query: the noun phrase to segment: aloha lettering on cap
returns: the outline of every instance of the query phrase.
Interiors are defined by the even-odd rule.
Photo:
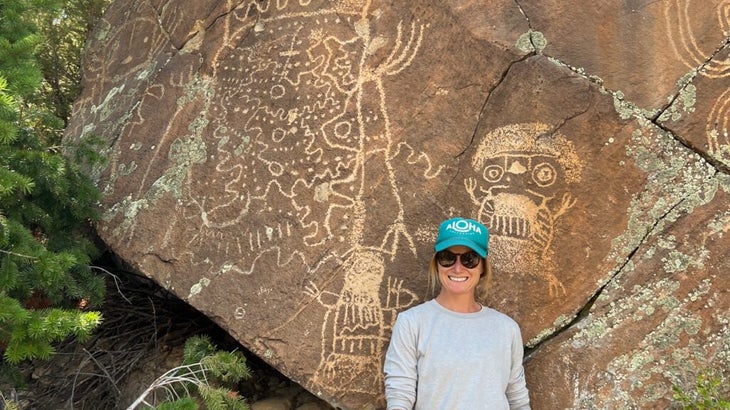
[[[459,217],[455,217],[444,221],[440,224],[439,230],[434,249],[438,252],[453,246],[465,246],[477,252],[481,257],[485,258],[488,253],[488,246],[489,234],[487,228],[479,222],[471,219],[467,219]]]

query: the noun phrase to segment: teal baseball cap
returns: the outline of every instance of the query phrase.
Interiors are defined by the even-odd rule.
[[[488,245],[489,235],[488,230],[484,225],[477,221],[460,217],[456,217],[444,221],[439,225],[439,230],[434,249],[437,253],[453,246],[465,246],[477,252],[482,258],[486,258],[488,251]]]

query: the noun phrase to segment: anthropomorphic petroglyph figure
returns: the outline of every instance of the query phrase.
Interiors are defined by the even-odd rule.
[[[374,387],[382,385],[382,359],[392,323],[397,311],[415,302],[417,296],[389,279],[385,290],[386,300],[381,297],[385,268],[384,261],[399,252],[414,254],[415,244],[405,228],[403,207],[392,163],[395,148],[386,101],[384,77],[396,74],[409,65],[420,45],[423,27],[412,26],[409,40],[403,43],[400,25],[393,40],[391,54],[383,61],[372,61],[371,53],[387,44],[387,40],[372,34],[366,7],[361,19],[354,22],[356,36],[346,41],[331,41],[331,45],[321,43],[327,54],[346,45],[351,51],[346,64],[348,76],[340,76],[345,97],[341,106],[342,114],[328,120],[319,129],[322,153],[330,152],[324,144],[347,152],[347,166],[340,168],[351,170],[327,182],[331,201],[326,212],[327,220],[322,221],[323,233],[330,235],[335,215],[342,215],[339,234],[344,242],[352,247],[344,262],[344,283],[340,292],[320,292],[314,287],[308,292],[327,308],[322,329],[323,348],[321,361],[314,377],[315,381],[339,391],[372,395]],[[364,198],[376,196],[394,210],[385,230],[380,225],[372,223],[373,219]],[[408,249],[399,248],[404,243]]]
[[[553,259],[552,243],[554,239],[556,221],[577,202],[568,189],[569,185],[580,179],[582,167],[571,142],[561,135],[552,131],[548,125],[537,123],[507,125],[488,133],[483,139],[472,161],[473,169],[481,177],[465,179],[465,186],[475,206],[474,217],[489,227],[493,240],[495,268],[509,272],[530,274],[540,278],[546,282],[551,296],[558,296],[565,293],[564,286],[556,275],[557,268]]]
[[[300,226],[292,226],[293,235],[302,239],[302,247],[320,246],[331,240],[347,241],[354,245],[362,245],[359,239],[342,237],[342,220],[369,216],[362,196],[377,197],[393,211],[393,221],[385,234],[373,230],[364,233],[379,242],[384,234],[391,239],[388,251],[392,254],[399,241],[411,246],[413,242],[405,229],[403,209],[392,160],[404,143],[392,134],[385,79],[397,75],[410,66],[422,43],[425,26],[415,21],[399,24],[388,33],[376,33],[371,23],[376,18],[368,0],[333,1],[325,6],[299,2],[256,1],[249,4],[250,15],[258,15],[255,27],[228,33],[212,67],[219,82],[207,101],[206,120],[215,140],[206,165],[199,170],[206,177],[190,178],[186,190],[186,220],[189,225],[198,224],[197,230],[222,229],[238,225],[252,214],[275,211]],[[247,245],[250,238],[241,238],[241,254],[256,254],[261,250]],[[366,215],[356,215],[352,207],[364,208]]]
[[[380,385],[383,350],[394,313],[414,302],[417,297],[384,276],[385,263],[401,253],[415,258],[416,243],[405,224],[405,211],[393,159],[401,152],[416,151],[393,133],[388,102],[388,81],[410,66],[421,46],[426,26],[415,20],[384,25],[386,11],[368,0],[342,0],[327,2],[257,0],[246,2],[221,19],[226,21],[219,47],[210,53],[215,88],[205,95],[205,125],[213,136],[205,163],[195,169],[183,190],[184,222],[191,235],[191,243],[201,247],[189,257],[210,272],[211,281],[223,274],[255,275],[263,269],[303,269],[310,276],[332,278],[333,272],[322,272],[331,260],[344,260],[334,281],[318,281],[305,290],[305,305],[314,298],[326,308],[322,329],[323,351],[313,381],[343,395],[358,391],[371,396]],[[200,248],[208,246],[204,234],[225,232],[225,261],[211,261]],[[285,319],[270,332],[274,333],[289,326]],[[419,161],[430,171],[427,155],[419,155]],[[328,287],[321,282],[342,284],[342,288]]]
[[[410,306],[416,301],[417,297],[413,292],[402,288],[402,281],[388,277],[385,287],[385,300],[381,296],[381,288],[386,277],[382,252],[362,249],[349,254],[343,267],[346,271],[342,289],[339,294],[327,291],[320,291],[313,283],[307,288],[307,292],[327,308],[322,329],[322,357],[315,375],[315,381],[327,385],[337,384],[338,390],[371,394],[374,387],[382,385],[381,359],[388,342],[388,337],[398,311]]]
[[[374,26],[383,10],[374,8],[369,0],[351,0],[324,2],[248,1],[223,18],[226,22],[218,48],[210,53],[213,80],[200,79],[202,117],[197,125],[212,134],[213,143],[206,146],[205,162],[190,170],[181,189],[182,220],[194,246],[207,247],[204,238],[209,231],[223,232],[227,246],[224,261],[209,260],[205,251],[188,256],[211,276],[229,272],[249,275],[262,254],[284,263],[293,248],[305,255],[313,248],[339,243],[354,246],[380,247],[385,236],[388,240],[384,250],[391,258],[400,244],[403,250],[415,245],[405,227],[403,206],[392,160],[408,142],[397,140],[391,130],[386,81],[409,67],[418,53],[426,26],[415,20],[385,28]],[[360,237],[343,234],[343,225],[372,217],[372,204],[365,205],[363,197],[377,198],[383,209],[392,210],[392,221],[384,222],[388,229],[383,233],[379,226],[367,227]],[[268,222],[253,221],[263,214],[270,216]],[[306,260],[310,270],[318,261]]]
[[[252,45],[244,42],[229,50],[217,68],[226,84],[212,108],[219,163],[216,170],[231,177],[215,179],[224,195],[197,202],[209,222],[220,225],[232,217],[239,218],[276,207],[284,219],[300,223],[282,231],[285,235],[255,236],[254,240],[242,240],[242,254],[261,254],[259,247],[275,248],[281,240],[292,241],[299,237],[298,249],[336,246],[328,258],[344,260],[339,274],[344,278],[342,288],[320,291],[314,282],[305,292],[327,308],[322,327],[322,356],[312,381],[341,394],[359,392],[369,395],[382,384],[381,371],[383,351],[395,312],[415,302],[415,295],[384,276],[385,261],[401,252],[415,257],[415,243],[405,226],[403,206],[392,161],[403,143],[392,134],[384,80],[408,67],[419,50],[425,26],[414,21],[407,25],[400,23],[388,33],[375,33],[370,1],[337,1],[308,9],[303,4],[262,2],[258,10],[261,14],[254,31],[259,30],[262,40]],[[391,213],[373,215],[372,199]],[[232,128],[227,124],[245,119],[243,127]],[[315,262],[308,274],[317,273]]]

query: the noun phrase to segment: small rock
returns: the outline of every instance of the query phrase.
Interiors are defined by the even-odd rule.
[[[291,410],[293,407],[293,403],[291,399],[286,397],[282,397],[273,397],[262,400],[251,404],[251,410]]]

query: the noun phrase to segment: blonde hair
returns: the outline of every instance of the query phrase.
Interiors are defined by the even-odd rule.
[[[482,258],[482,265],[484,270],[480,276],[480,280],[475,290],[475,297],[476,301],[482,304],[486,304],[488,291],[490,287],[492,278],[492,268],[489,256]],[[435,253],[429,262],[428,271],[428,284],[431,295],[435,297],[437,294],[437,287],[440,288],[440,283],[438,277],[438,265],[435,258]]]

